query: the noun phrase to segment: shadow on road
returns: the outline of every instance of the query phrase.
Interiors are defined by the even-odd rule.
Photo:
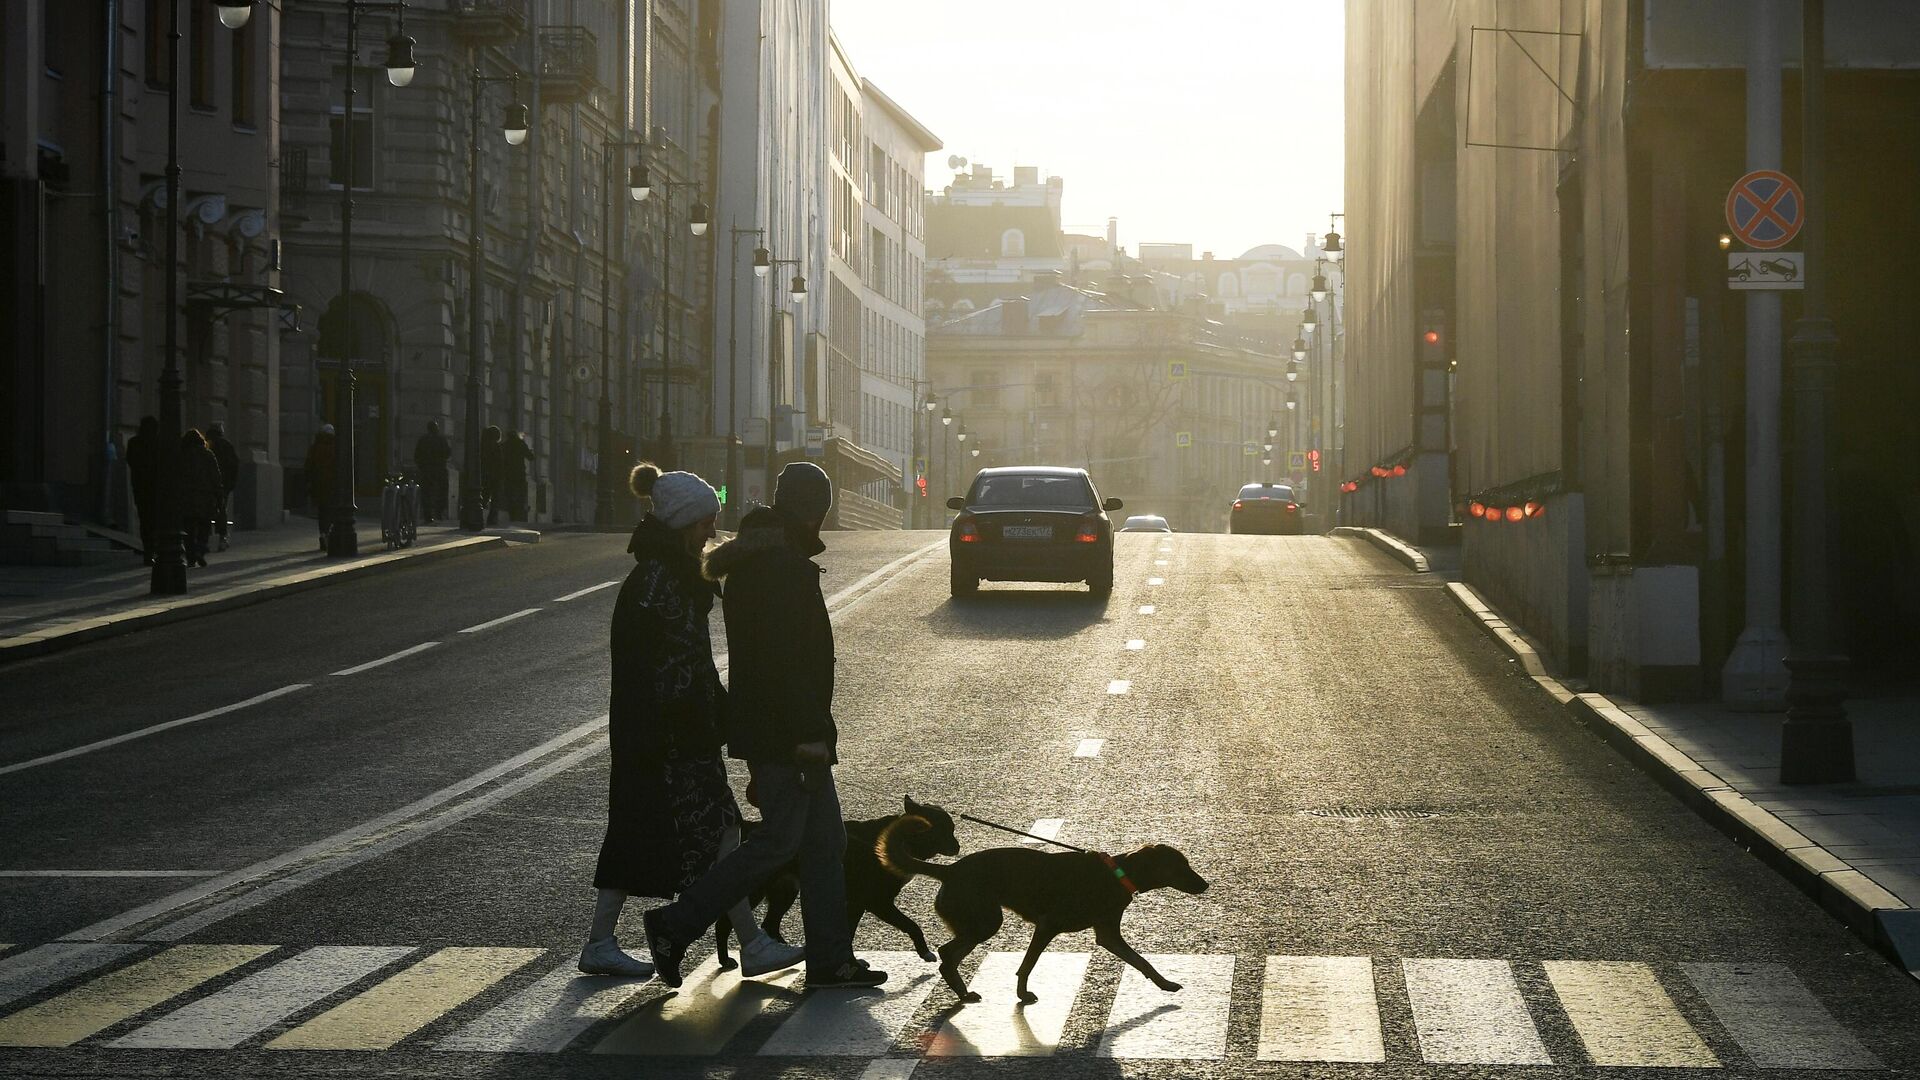
[[[951,599],[922,619],[932,633],[943,637],[1042,640],[1066,638],[1105,620],[1111,600],[1094,597],[1080,587],[1068,589],[986,589],[965,600]]]

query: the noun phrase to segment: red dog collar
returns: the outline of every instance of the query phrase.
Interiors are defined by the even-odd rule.
[[[1113,857],[1103,852],[1094,852],[1100,859],[1112,872],[1118,883],[1130,894],[1137,893],[1138,887]]]

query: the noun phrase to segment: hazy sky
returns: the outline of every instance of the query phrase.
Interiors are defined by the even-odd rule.
[[[1103,232],[1108,215],[1119,217],[1121,243],[1131,252],[1144,242],[1188,242],[1227,258],[1259,243],[1278,242],[1298,249],[1308,231],[1323,233],[1342,202],[1343,3],[1339,0],[830,0],[833,24],[855,66],[941,138],[947,148],[928,157],[927,184],[936,191],[950,182],[949,153],[987,164],[1010,181],[1014,164],[1031,165],[1064,178],[1064,222],[1070,231]]]

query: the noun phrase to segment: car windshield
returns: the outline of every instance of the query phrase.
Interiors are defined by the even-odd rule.
[[[979,477],[968,501],[969,505],[988,507],[1032,507],[1086,509],[1094,506],[1094,497],[1089,483],[1082,477],[1069,475],[1002,474]]]
[[[1241,489],[1238,498],[1242,500],[1264,499],[1292,501],[1294,497],[1290,486],[1277,484],[1247,484]]]

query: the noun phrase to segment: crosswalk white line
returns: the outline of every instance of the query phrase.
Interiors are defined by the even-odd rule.
[[[627,1004],[647,991],[650,980],[582,975],[575,960],[570,959],[545,976],[467,1024],[434,1047],[442,1051],[547,1053],[560,1051],[595,1024],[619,1014]]]
[[[33,948],[0,961],[0,1006],[28,996],[141,951],[142,945],[53,942]]]
[[[794,988],[803,973],[794,968],[760,980],[742,980],[737,971],[721,972],[714,957],[710,957],[694,971],[686,973],[683,985],[672,995],[650,999],[636,1009],[593,1048],[595,1054],[710,1056],[721,1053],[728,1041],[776,1000],[790,1000],[798,996]]]
[[[209,981],[274,951],[274,945],[203,945],[179,945],[87,981],[59,995],[0,1019],[0,1047],[68,1047],[191,991]]]
[[[1065,822],[1065,818],[1042,818],[1035,821],[1027,831],[1031,836],[1022,837],[1020,843],[1028,845],[1034,845],[1043,842],[1033,838],[1036,837],[1052,840],[1056,839]]]
[[[1182,986],[1176,993],[1162,990],[1130,966],[1124,968],[1097,1055],[1107,1058],[1216,1060],[1225,1056],[1234,961],[1232,955],[1149,955],[1144,957],[1167,979]]]
[[[568,602],[613,586],[621,584],[621,580],[617,579],[604,582],[581,589],[556,598],[551,602],[558,603]]]
[[[887,1052],[934,988],[943,984],[936,969],[911,951],[860,953],[863,959],[891,976],[883,987],[870,991],[824,990],[811,992],[759,1050],[761,1056],[839,1056],[872,1057]]]
[[[1366,956],[1268,956],[1265,966],[1258,1060],[1379,1063],[1386,1061],[1371,958]]]
[[[1029,990],[1039,998],[1034,1004],[1021,1005],[1016,996],[1016,977],[1024,953],[994,951],[985,958],[968,988],[980,994],[983,1000],[963,1006],[941,1026],[925,1050],[929,1057],[1007,1057],[1051,1055],[1057,1048],[1090,958],[1084,953],[1044,953],[1030,976]]]
[[[1507,961],[1494,959],[1449,959],[1405,958],[1403,968],[1423,1059],[1430,1063],[1487,1064],[1552,1064],[1538,1033]]]
[[[425,651],[442,643],[438,641],[427,641],[395,652],[374,660],[334,672],[333,676],[350,676],[374,669]]]
[[[218,992],[188,1004],[110,1043],[117,1048],[230,1049],[414,951],[412,947],[317,946],[247,977]]]
[[[546,952],[537,948],[448,947],[439,950],[268,1042],[266,1048],[278,1050],[386,1050],[484,991]]]
[[[1758,963],[1682,963],[1681,968],[1731,1037],[1761,1068],[1870,1069],[1882,1067],[1880,1061],[1832,1017],[1785,964]]]
[[[871,1062],[861,1074],[858,1080],[909,1080],[919,1065],[921,1058],[881,1058]]]
[[[1719,1060],[1689,1024],[1662,987],[1650,964],[1620,961],[1546,961],[1542,964],[1553,988],[1595,1066],[1715,1068]]]

